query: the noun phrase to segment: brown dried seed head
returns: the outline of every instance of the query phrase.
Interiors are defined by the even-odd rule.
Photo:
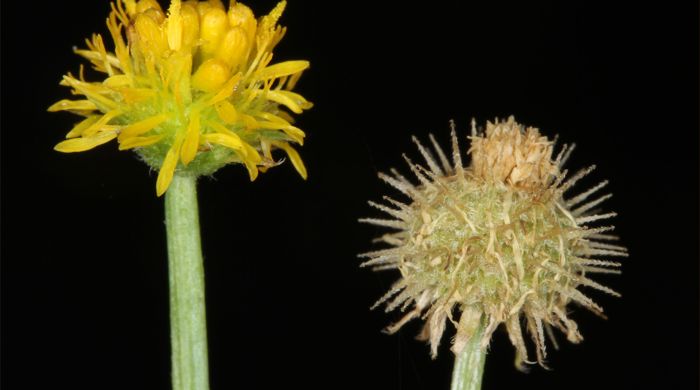
[[[504,182],[514,186],[530,188],[546,186],[560,171],[552,160],[553,143],[539,133],[539,129],[532,127],[523,128],[512,116],[505,122],[487,122],[485,136],[474,135],[471,139],[472,145],[470,151],[472,158],[472,169],[474,174],[479,177]]]

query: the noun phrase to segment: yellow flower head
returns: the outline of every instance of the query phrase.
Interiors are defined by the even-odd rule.
[[[287,110],[297,114],[313,105],[300,95],[291,91],[304,70],[309,67],[309,61],[297,60],[272,64],[272,50],[284,35],[285,29],[277,24],[286,4],[283,0],[267,15],[257,20],[247,6],[233,1],[227,10],[219,0],[199,1],[172,0],[166,13],[155,0],[117,0],[107,20],[107,25],[115,46],[113,52],[108,51],[101,36],[97,34],[87,41],[87,48],[74,51],[90,61],[94,69],[107,75],[102,82],[89,82],[84,79],[82,69],[78,78],[68,73],[60,84],[70,87],[74,95],[84,95],[83,100],[61,100],[50,107],[48,111],[69,111],[84,117],[54,149],[63,152],[81,152],[116,139],[120,150],[134,149],[150,167],[159,170],[156,188],[159,197],[166,191],[177,169],[197,175],[210,174],[228,163],[243,163],[253,181],[260,172],[276,164],[270,152],[276,148],[284,150],[300,175],[306,179],[306,168],[291,143],[303,144],[305,133],[293,125],[293,119]]]
[[[391,289],[374,306],[385,304],[387,312],[400,308],[406,314],[386,331],[394,333],[411,319],[420,318],[426,320],[420,338],[430,343],[432,356],[436,357],[442,336],[450,323],[456,329],[452,350],[459,355],[474,336],[484,349],[497,327],[503,324],[516,351],[516,367],[521,368],[530,362],[523,332],[524,326],[535,344],[536,360],[544,367],[546,358],[545,333],[553,339],[553,327],[562,331],[569,341],[576,343],[582,340],[577,324],[569,315],[571,303],[578,304],[601,316],[604,310],[589,297],[588,288],[619,296],[617,292],[593,280],[591,275],[603,273],[619,273],[620,263],[606,257],[627,257],[627,248],[609,242],[617,237],[605,233],[614,227],[597,225],[616,213],[599,213],[597,207],[610,196],[590,197],[606,185],[605,181],[575,196],[566,195],[573,185],[594,168],[590,167],[569,177],[563,166],[572,148],[565,148],[553,159],[554,144],[534,128],[521,126],[512,117],[505,121],[488,123],[484,133],[477,132],[473,122],[470,148],[471,164],[464,167],[454,127],[452,133],[452,163],[431,134],[432,151],[413,138],[426,162],[425,168],[405,159],[420,183],[415,184],[393,169],[391,175],[379,174],[382,179],[408,197],[408,203],[385,197],[386,204],[370,203],[390,218],[365,218],[360,221],[394,229],[378,238],[388,247],[360,255],[369,259],[362,264],[378,270],[399,270],[401,276]]]

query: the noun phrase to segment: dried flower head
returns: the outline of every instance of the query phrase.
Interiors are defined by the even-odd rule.
[[[95,70],[107,74],[102,82],[86,82],[82,67],[78,78],[68,73],[60,84],[71,88],[73,94],[85,96],[83,100],[61,100],[50,107],[48,111],[69,111],[84,117],[54,149],[63,152],[81,152],[116,139],[120,150],[134,149],[148,165],[159,171],[156,187],[159,197],[166,191],[176,169],[197,175],[209,174],[230,163],[243,163],[253,181],[261,171],[277,164],[270,153],[275,147],[284,150],[301,176],[306,177],[304,164],[291,143],[303,144],[304,131],[292,125],[293,119],[285,109],[297,114],[313,106],[300,95],[291,91],[304,70],[309,67],[308,61],[298,60],[271,64],[273,49],[287,31],[276,24],[287,4],[282,0],[268,15],[257,20],[248,6],[232,1],[227,10],[220,0],[198,1],[172,0],[166,15],[156,0],[116,0],[106,23],[115,46],[113,52],[108,51],[101,36],[96,34],[86,41],[87,48],[74,51],[89,60]]]
[[[534,127],[524,128],[511,117],[505,122],[488,123],[484,134],[479,134],[472,122],[471,149],[472,164],[464,169],[454,126],[452,130],[452,163],[430,134],[435,154],[413,138],[428,167],[421,166],[404,157],[420,184],[414,184],[392,168],[392,175],[380,174],[380,178],[407,196],[411,201],[404,203],[385,196],[386,204],[369,203],[389,215],[389,219],[366,218],[360,221],[396,230],[377,239],[391,247],[359,255],[369,259],[362,264],[378,270],[399,270],[402,276],[372,308],[385,304],[387,312],[397,309],[408,312],[396,323],[387,328],[387,333],[394,333],[411,319],[422,318],[426,322],[418,338],[428,341],[434,358],[448,320],[457,328],[451,351],[458,355],[480,326],[486,326],[480,343],[485,349],[498,325],[504,324],[516,352],[516,366],[522,369],[529,360],[522,327],[526,328],[535,345],[536,359],[543,367],[546,356],[545,331],[553,339],[552,327],[561,330],[572,343],[580,342],[582,337],[575,322],[568,317],[568,305],[574,302],[601,316],[604,310],[581,289],[587,287],[618,296],[617,292],[592,280],[589,276],[596,273],[617,273],[620,263],[604,259],[599,256],[627,256],[626,248],[608,243],[617,237],[607,234],[613,226],[591,226],[597,222],[613,217],[616,213],[598,213],[592,210],[611,195],[606,195],[590,200],[591,196],[606,185],[607,180],[578,195],[565,198],[565,193],[580,179],[593,170],[593,165],[567,178],[567,171],[561,168],[573,148],[564,147],[556,158],[551,157],[555,146]]]

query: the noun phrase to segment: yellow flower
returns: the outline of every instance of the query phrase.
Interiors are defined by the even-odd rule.
[[[100,34],[95,34],[87,41],[87,48],[74,51],[89,60],[95,70],[107,74],[102,82],[89,82],[84,79],[82,66],[79,77],[67,74],[60,84],[71,88],[73,94],[84,96],[82,100],[62,100],[50,106],[49,111],[68,111],[84,117],[54,149],[63,152],[82,152],[116,139],[120,150],[134,149],[146,163],[159,171],[156,187],[158,197],[166,191],[177,169],[197,175],[210,174],[228,163],[244,163],[252,180],[262,171],[277,164],[270,153],[275,149],[284,150],[299,174],[306,179],[306,169],[292,143],[302,145],[305,133],[294,125],[290,112],[297,114],[313,106],[304,97],[291,91],[310,62],[297,60],[271,64],[274,48],[287,30],[277,24],[286,4],[283,0],[267,15],[257,21],[249,7],[233,1],[227,10],[219,0],[189,1],[172,0],[166,15],[155,0],[116,0],[106,23],[114,44],[113,52],[108,51]]]
[[[534,343],[537,362],[544,366],[546,356],[545,333],[553,339],[552,327],[562,331],[570,342],[577,343],[583,340],[577,325],[569,315],[569,307],[573,302],[603,317],[603,309],[588,296],[588,288],[619,296],[617,292],[593,280],[592,274],[619,273],[620,263],[606,257],[627,257],[627,248],[610,243],[618,237],[607,234],[614,227],[597,225],[616,213],[599,213],[596,208],[611,195],[589,198],[607,184],[607,180],[575,196],[564,196],[571,187],[595,167],[589,167],[569,177],[562,167],[572,149],[566,147],[553,159],[554,144],[534,128],[521,126],[511,117],[506,121],[487,124],[485,133],[477,132],[473,122],[470,150],[471,164],[464,167],[454,127],[452,131],[452,162],[431,135],[432,151],[413,138],[426,162],[426,167],[415,164],[405,157],[411,170],[421,183],[415,184],[393,169],[391,175],[380,174],[380,178],[409,198],[409,202],[401,202],[385,196],[386,204],[369,203],[388,215],[388,219],[366,218],[360,221],[394,229],[378,238],[388,247],[360,255],[369,259],[362,264],[378,270],[399,270],[400,277],[390,290],[373,307],[386,303],[386,311],[409,309],[398,322],[387,328],[387,333],[394,333],[410,320],[417,318],[426,320],[420,338],[429,342],[432,356],[436,356],[443,333],[449,323],[456,329],[452,349],[458,356],[474,336],[485,349],[497,327],[503,324],[516,351],[516,366],[521,369],[530,362],[523,332],[524,325]]]

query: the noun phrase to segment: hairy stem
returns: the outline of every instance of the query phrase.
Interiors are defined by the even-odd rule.
[[[201,250],[196,185],[196,176],[184,174],[175,174],[165,197],[165,210],[169,267],[170,309],[172,360],[172,390],[208,390],[208,359],[203,262]]]

